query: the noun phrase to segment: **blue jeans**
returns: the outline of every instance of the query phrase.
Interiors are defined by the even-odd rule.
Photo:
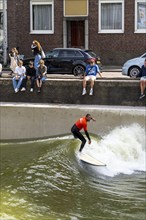
[[[23,80],[25,77],[26,76],[22,76],[18,79],[15,78],[17,77],[13,77],[12,82],[13,80],[13,86],[14,90],[17,88],[19,90]]]
[[[39,64],[40,59],[41,61],[41,56],[42,55],[39,54],[35,55],[34,64],[35,69],[38,70]]]
[[[34,85],[36,78],[37,77],[34,76],[30,77],[31,84],[31,88],[34,88]],[[22,86],[22,87],[26,88],[27,80],[28,82],[28,77],[26,77],[23,79]]]
[[[37,80],[41,80],[43,83],[45,81],[47,77],[46,78],[46,74],[45,76],[39,78],[37,75],[36,81]]]
[[[45,76],[44,75],[41,79],[43,83],[45,81],[47,77]]]

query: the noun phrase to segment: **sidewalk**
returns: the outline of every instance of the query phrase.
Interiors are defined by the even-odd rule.
[[[103,68],[103,72],[121,72],[122,71],[122,67],[120,66],[104,66]]]
[[[103,66],[103,72],[116,72],[114,71],[118,72],[122,71],[122,67],[121,66],[117,66],[114,65],[110,66]],[[8,67],[3,67],[3,72],[4,72],[7,71],[5,72],[10,71],[10,68]]]
[[[118,79],[131,79],[129,78],[131,77],[122,75],[122,68],[119,66],[104,66],[104,67],[101,74],[102,74],[103,78]],[[48,78],[53,79],[59,78],[62,79],[75,79],[80,78],[78,79],[82,78],[79,76],[75,77],[74,75],[70,74],[61,74],[57,73],[59,74],[47,74]],[[4,68],[2,72],[2,77],[0,78],[13,78],[11,77],[13,76],[9,75],[11,71],[9,70],[11,69],[5,68]]]

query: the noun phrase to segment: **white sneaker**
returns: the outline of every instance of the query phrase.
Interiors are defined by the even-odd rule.
[[[16,87],[15,92],[16,93],[19,91]]]
[[[89,95],[93,95],[93,89],[91,87]]]
[[[31,87],[30,92],[33,92],[33,88],[32,89]]]
[[[82,95],[85,95],[86,93],[86,89],[84,88],[82,92]]]
[[[145,94],[141,94],[139,98],[139,99],[143,99],[145,96]]]
[[[26,88],[23,87],[21,90],[22,91],[26,91]]]

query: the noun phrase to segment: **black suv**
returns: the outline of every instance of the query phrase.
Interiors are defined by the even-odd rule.
[[[76,76],[81,75],[84,73],[86,65],[88,61],[92,56],[88,53],[88,51],[76,48],[56,48],[51,51],[45,53],[46,57],[45,59],[44,57],[45,64],[47,67],[47,72],[48,74],[55,73],[62,73],[72,74]],[[34,60],[34,58],[30,58],[28,59],[24,59],[23,61],[25,66],[27,66],[30,60]]]

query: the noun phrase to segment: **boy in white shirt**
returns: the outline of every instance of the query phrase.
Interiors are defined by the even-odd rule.
[[[21,60],[19,60],[18,65],[15,69],[15,75],[12,80],[13,82],[13,87],[16,94],[19,90],[23,80],[26,76],[25,73],[26,73],[26,69],[23,65],[23,61]],[[23,87],[21,91],[24,91]]]

